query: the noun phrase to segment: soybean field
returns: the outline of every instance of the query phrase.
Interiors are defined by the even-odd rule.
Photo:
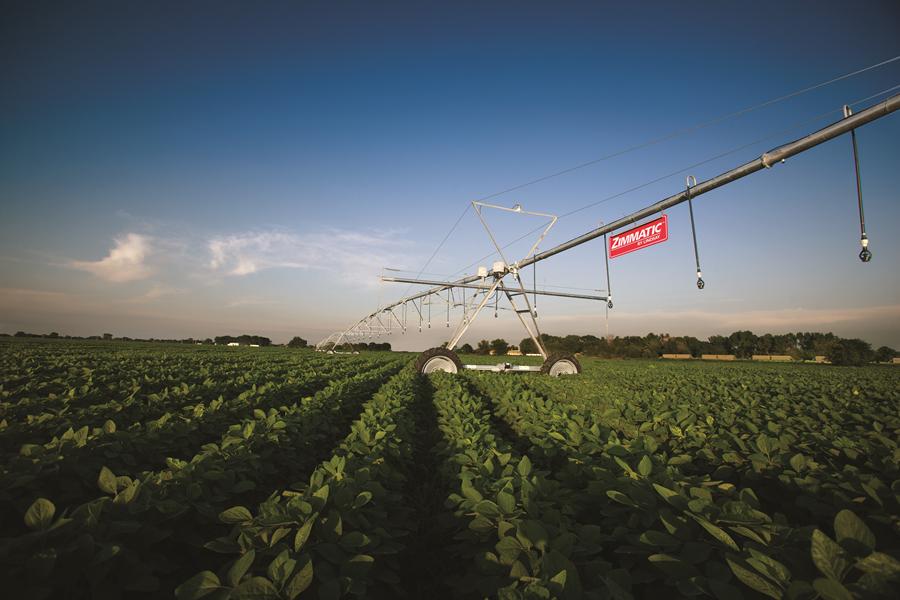
[[[337,599],[354,598],[648,599],[653,598],[894,598],[900,586],[900,373],[896,367],[584,360],[582,375],[551,378],[539,374],[437,373],[423,377],[411,367],[415,355],[386,352],[334,356],[287,348],[238,348],[105,342],[3,341],[0,345],[0,569],[5,598]]]

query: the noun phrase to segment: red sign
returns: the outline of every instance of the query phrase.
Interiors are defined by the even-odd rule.
[[[642,248],[666,241],[668,237],[668,229],[667,214],[659,218],[609,238],[609,254],[611,258],[623,255]]]

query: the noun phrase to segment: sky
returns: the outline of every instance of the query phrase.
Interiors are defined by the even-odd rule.
[[[438,278],[472,273],[493,247],[468,204],[477,199],[558,215],[580,211],[560,219],[540,246],[546,249],[683,189],[686,174],[707,179],[840,118],[843,103],[860,109],[898,92],[900,60],[734,117],[728,115],[900,55],[900,8],[895,1],[867,2],[864,9],[848,10],[846,2],[689,2],[562,2],[31,2],[5,8],[0,23],[0,330],[168,338],[260,334],[284,343],[296,334],[314,342],[407,292],[409,286],[378,281],[385,267]],[[824,331],[900,348],[900,202],[900,115],[894,114],[857,130],[871,263],[859,262],[859,225],[850,139],[845,135],[779,165],[697,198],[694,209],[705,290],[696,289],[688,206],[669,208],[669,241],[610,261],[613,309],[585,300],[538,299],[541,328],[555,334],[643,335],[651,331],[702,337],[746,328],[757,332]],[[606,289],[602,241],[593,241],[539,264],[525,276],[542,288]],[[525,333],[508,311],[476,320],[463,341],[500,337],[517,342]],[[401,349],[425,349],[448,338],[445,312],[421,332],[380,338]],[[498,241],[508,243],[541,223],[535,217],[486,211]],[[494,194],[636,146],[642,147],[500,195]],[[530,243],[510,246],[510,261],[523,256]]]

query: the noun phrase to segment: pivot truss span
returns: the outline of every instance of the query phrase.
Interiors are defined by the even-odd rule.
[[[646,218],[752,174],[772,167],[792,157],[894,112],[900,108],[900,93],[857,113],[845,110],[843,118],[819,130],[764,153],[760,157],[699,183],[691,176],[686,189],[623,217],[542,252],[535,251],[557,219],[554,215],[524,211],[519,205],[509,208],[477,202],[471,203],[502,260],[494,264],[492,269],[480,268],[478,273],[451,282],[394,277],[382,277],[383,281],[423,284],[431,287],[423,291],[405,297],[366,316],[346,330],[332,334],[317,345],[317,349],[326,350],[399,330],[405,333],[411,305],[420,332],[423,326],[431,327],[433,305],[447,313],[446,327],[450,327],[450,310],[462,307],[463,315],[447,345],[451,351],[480,310],[493,301],[496,311],[501,296],[505,297],[545,358],[547,354],[540,340],[536,311],[528,296],[548,295],[605,301],[612,307],[611,296],[580,295],[525,288],[521,276],[522,269],[582,244],[622,229]],[[508,262],[483,216],[484,207],[545,218],[548,224],[525,257],[514,263]],[[861,240],[863,251],[860,255],[864,262],[871,258],[863,225]],[[860,191],[860,215],[862,220],[862,204]],[[524,305],[521,309],[517,299]]]

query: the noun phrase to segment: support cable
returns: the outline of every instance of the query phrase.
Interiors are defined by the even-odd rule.
[[[866,233],[861,186],[861,180],[858,156],[858,149],[855,129],[851,129],[851,133],[852,147],[856,179],[856,183],[861,236],[860,241],[862,248],[858,256],[862,262],[869,262],[872,258],[872,253],[868,248],[869,241]],[[849,106],[845,105],[843,108],[845,118],[850,116],[852,112]]]
[[[607,311],[613,308],[613,303],[611,291],[610,274],[609,266],[608,247],[607,236],[608,235],[604,234],[604,250],[605,268],[607,284]],[[608,311],[607,313],[607,320],[608,318]]]
[[[449,231],[447,233],[416,276],[417,279],[422,275],[427,268],[446,242],[456,229],[471,207],[471,203],[467,203],[465,208]],[[409,285],[404,295],[407,295],[410,289],[412,289],[412,285]]]
[[[692,207],[691,190],[697,183],[696,179],[692,174],[686,178],[686,191],[688,199],[687,201],[689,210],[695,259],[697,280],[696,285],[701,290],[705,288],[705,283],[702,277],[702,273],[699,260],[699,255],[696,234],[694,216]]]

